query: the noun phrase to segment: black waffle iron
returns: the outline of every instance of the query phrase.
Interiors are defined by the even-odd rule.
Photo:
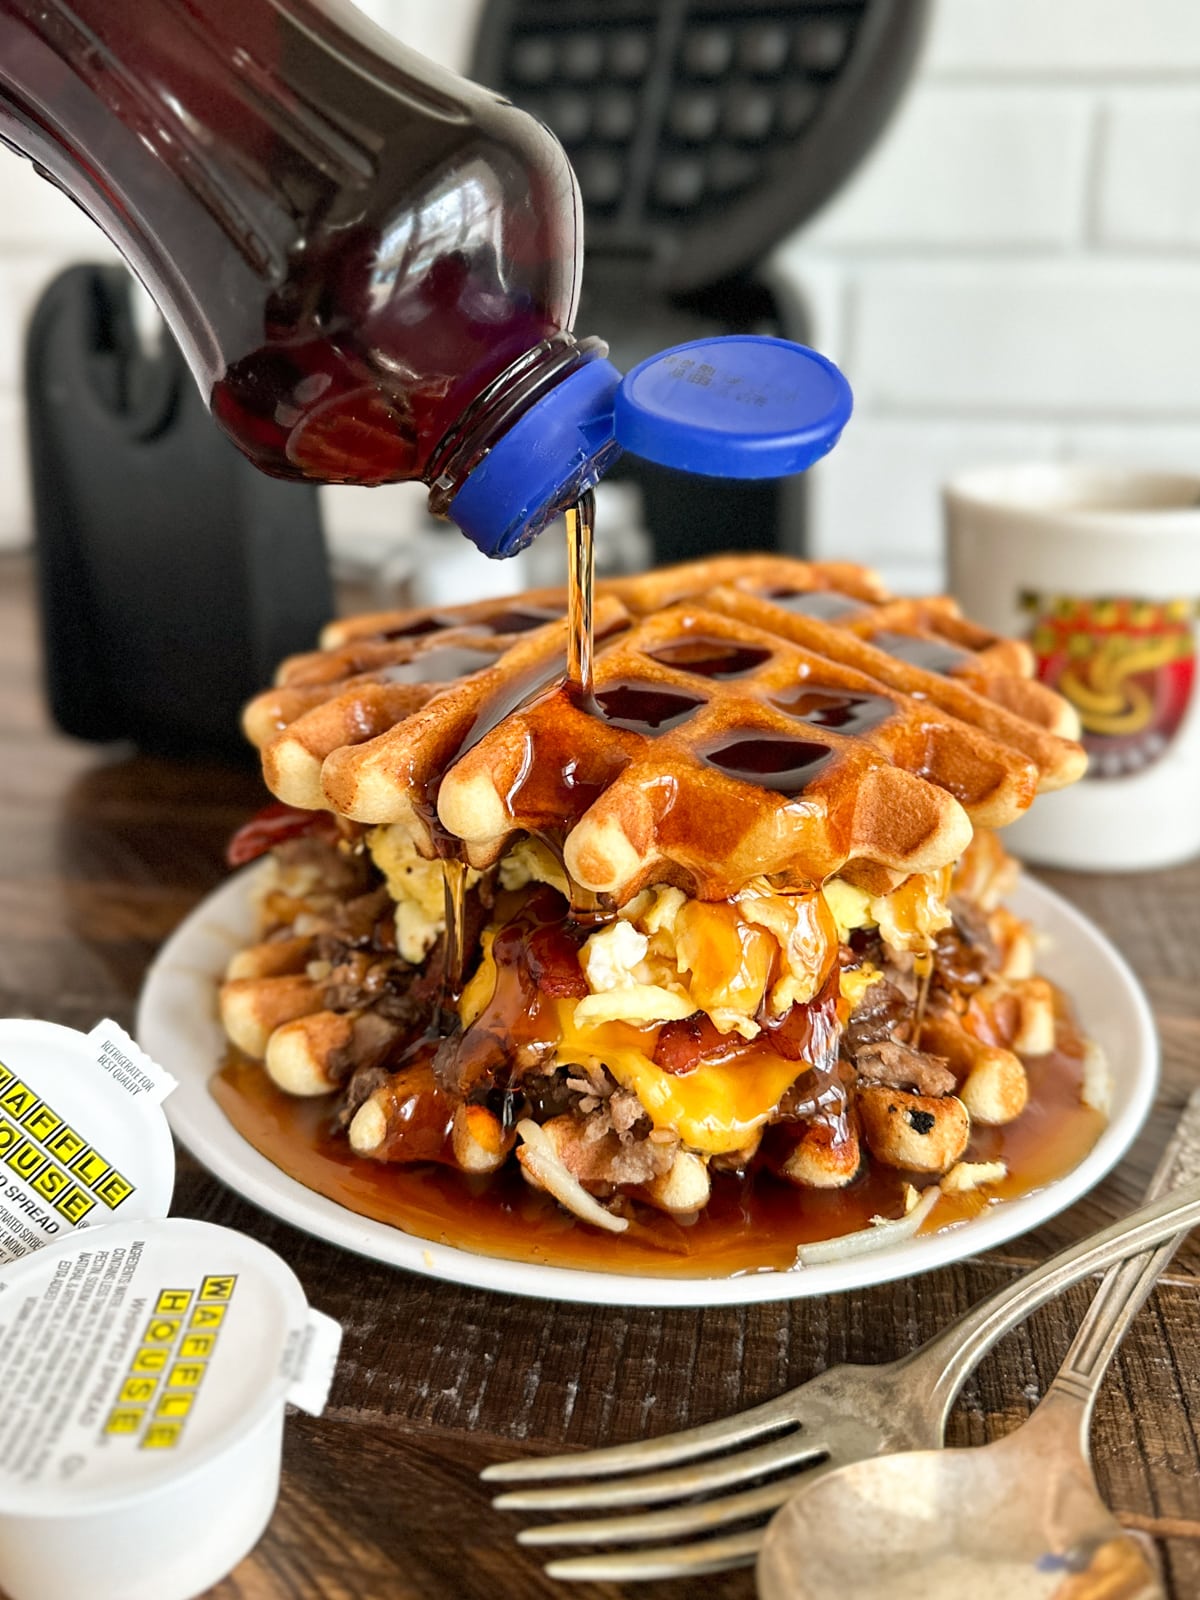
[[[807,343],[805,308],[763,265],[769,250],[832,195],[874,142],[908,77],[921,36],[927,0],[771,0],[730,5],[706,0],[490,0],[483,14],[471,73],[547,123],[567,149],[577,174],[585,207],[586,260],[578,328],[610,340],[613,361],[623,370],[660,348],[714,333],[769,332]],[[711,550],[757,547],[804,548],[803,483],[747,483],[694,479],[626,459],[610,475],[639,483],[656,561],[678,560]]]

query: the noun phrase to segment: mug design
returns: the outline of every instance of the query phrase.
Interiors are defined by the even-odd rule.
[[[1195,677],[1195,637],[1192,618],[1200,607],[1186,600],[1152,601],[1136,598],[1078,598],[1029,592],[1021,594],[1021,607],[1033,616],[1029,637],[1036,657],[1038,677],[1069,700],[1080,716],[1083,743],[1090,756],[1088,778],[1105,779],[1134,775],[1154,764],[1168,748],[1188,711]]]

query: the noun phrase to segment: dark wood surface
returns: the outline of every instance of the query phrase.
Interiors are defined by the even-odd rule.
[[[1044,875],[1113,937],[1145,984],[1161,1030],[1165,1070],[1159,1103],[1130,1156],[1107,1182],[1054,1222],[989,1254],[911,1281],[820,1300],[701,1311],[628,1310],[545,1304],[444,1285],[351,1257],[259,1213],[182,1155],[174,1211],[237,1227],[267,1242],[295,1266],[312,1303],[342,1320],[346,1341],[328,1412],[321,1420],[289,1419],[283,1488],[276,1517],[257,1551],[211,1593],[211,1600],[524,1600],[564,1593],[512,1539],[519,1520],[493,1512],[475,1474],[493,1459],[639,1438],[717,1417],[769,1397],[838,1361],[886,1360],[913,1347],[970,1304],[1054,1250],[1135,1206],[1188,1090],[1200,1080],[1200,862],[1170,872],[1124,876]],[[35,1014],[85,1029],[106,1013],[130,1027],[141,977],[163,938],[223,876],[222,845],[263,795],[251,772],[160,761],[74,743],[49,729],[38,688],[36,636],[24,563],[10,558],[0,564],[0,1015]],[[1124,1522],[1157,1538],[1174,1600],[1200,1596],[1200,1244],[1186,1244],[1126,1341],[1098,1403],[1092,1444],[1100,1483]],[[970,1381],[952,1419],[952,1441],[979,1443],[1005,1433],[1027,1415],[1062,1357],[1090,1292],[1081,1286],[1005,1341]],[[637,1594],[680,1600],[701,1585],[665,1584],[647,1588],[577,1587],[581,1600]],[[743,1600],[754,1593],[750,1572],[702,1580],[711,1600]]]

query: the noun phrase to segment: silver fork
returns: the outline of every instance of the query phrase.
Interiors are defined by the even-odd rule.
[[[551,1478],[575,1480],[564,1486],[522,1489],[500,1494],[493,1502],[498,1509],[603,1513],[687,1501],[667,1508],[528,1528],[516,1535],[521,1544],[631,1544],[657,1547],[552,1561],[545,1570],[557,1579],[616,1582],[698,1575],[753,1563],[765,1526],[713,1535],[772,1513],[803,1483],[854,1461],[896,1451],[940,1448],[949,1411],[970,1371],[1000,1338],[1042,1305],[1078,1281],[1189,1229],[1200,1220],[1200,1180],[1195,1153],[1200,1147],[1200,1096],[1194,1091],[1149,1192],[1156,1195],[1179,1156],[1191,1152],[1191,1180],[1049,1260],[973,1308],[915,1352],[887,1365],[838,1365],[771,1401],[732,1417],[652,1440],[571,1455],[500,1463],[483,1470],[488,1483],[525,1484]],[[748,1488],[739,1487],[769,1475],[773,1481]]]

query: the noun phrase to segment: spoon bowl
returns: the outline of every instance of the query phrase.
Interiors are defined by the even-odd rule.
[[[1047,1415],[987,1447],[904,1453],[859,1461],[823,1476],[792,1498],[768,1528],[758,1562],[759,1594],[767,1600],[948,1600],[952,1596],[981,1600],[1162,1600],[1163,1589],[1147,1555],[1100,1501],[1087,1463],[1076,1455],[1049,1479],[1044,1469],[1057,1419]]]

